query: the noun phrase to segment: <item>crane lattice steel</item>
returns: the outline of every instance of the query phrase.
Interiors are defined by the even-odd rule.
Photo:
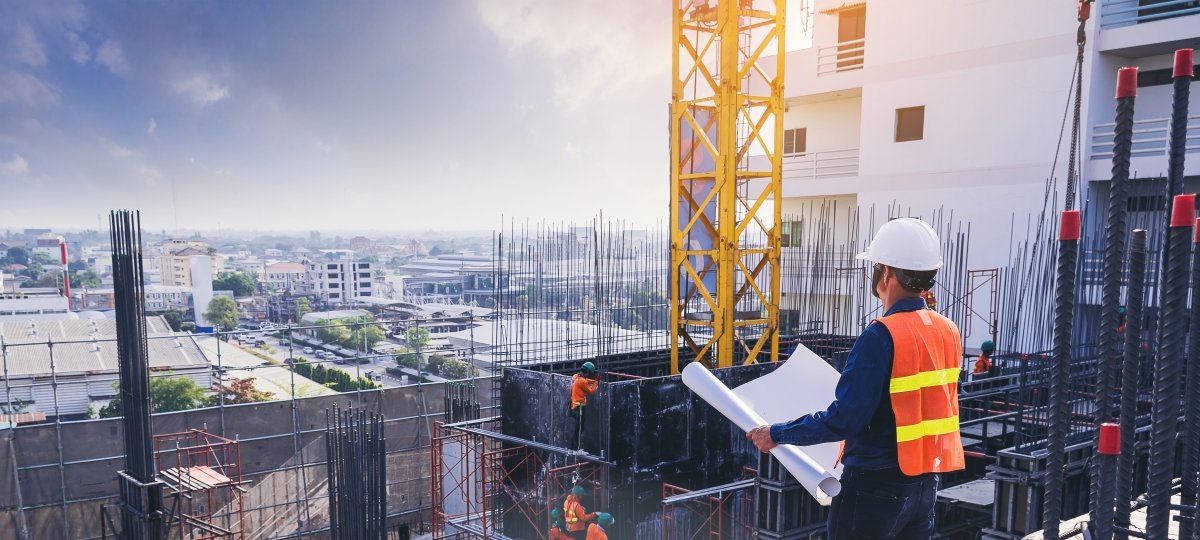
[[[671,285],[672,371],[678,374],[683,346],[712,368],[756,361],[764,351],[777,360],[780,286],[780,221],[781,173],[785,7],[785,0],[677,0],[673,7],[673,80],[671,118]],[[760,65],[759,59],[773,54],[774,58]]]

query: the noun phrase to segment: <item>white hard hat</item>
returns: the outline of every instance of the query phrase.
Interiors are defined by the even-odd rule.
[[[943,264],[940,248],[940,242],[936,232],[926,222],[913,218],[898,218],[887,222],[879,229],[865,251],[856,255],[857,259],[877,263],[904,270],[923,271],[938,270]]]

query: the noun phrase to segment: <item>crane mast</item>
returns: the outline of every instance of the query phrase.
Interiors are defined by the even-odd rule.
[[[671,286],[672,372],[679,373],[681,356],[688,353],[713,368],[754,362],[764,354],[772,361],[777,360],[779,339],[781,194],[781,157],[783,145],[783,99],[785,0],[676,0],[673,12],[673,79],[671,113]]]

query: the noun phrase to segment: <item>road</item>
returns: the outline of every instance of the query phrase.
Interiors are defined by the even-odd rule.
[[[394,361],[389,357],[383,357],[371,363],[357,364],[350,360],[344,360],[345,364],[340,364],[333,361],[320,360],[313,354],[305,354],[302,350],[306,345],[299,341],[295,341],[289,346],[279,346],[279,338],[267,335],[262,338],[267,342],[268,349],[252,348],[255,352],[266,355],[282,363],[288,358],[301,358],[313,363],[323,363],[326,368],[334,368],[345,372],[354,377],[360,377],[368,378],[386,387],[402,387],[401,380],[386,373],[386,368],[395,365]],[[262,336],[262,332],[257,332],[255,336]],[[252,347],[247,343],[246,348]]]

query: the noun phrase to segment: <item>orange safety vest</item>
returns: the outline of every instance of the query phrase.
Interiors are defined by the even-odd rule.
[[[548,536],[548,540],[572,540],[570,535],[563,531],[558,527],[551,528]]]
[[[889,389],[892,407],[896,418],[898,460],[901,471],[908,476],[956,471],[965,468],[963,450],[959,430],[958,378],[961,371],[962,353],[960,334],[953,322],[934,311],[924,309],[908,312],[899,312],[876,320],[888,329],[894,344],[894,356]]]
[[[593,394],[596,390],[598,386],[598,381],[584,377],[579,374],[575,374],[572,378],[571,391],[571,409],[575,409],[579,407],[587,405],[587,396]]]
[[[586,510],[574,495],[568,495],[564,502],[563,508],[566,527],[568,532],[577,532],[585,530],[588,522],[594,519],[596,515],[585,512]]]
[[[985,374],[989,372],[991,367],[991,363],[987,355],[981,354],[975,363],[974,368],[973,374]]]
[[[586,540],[607,540],[608,538],[606,532],[599,525],[594,523],[588,526]]]

